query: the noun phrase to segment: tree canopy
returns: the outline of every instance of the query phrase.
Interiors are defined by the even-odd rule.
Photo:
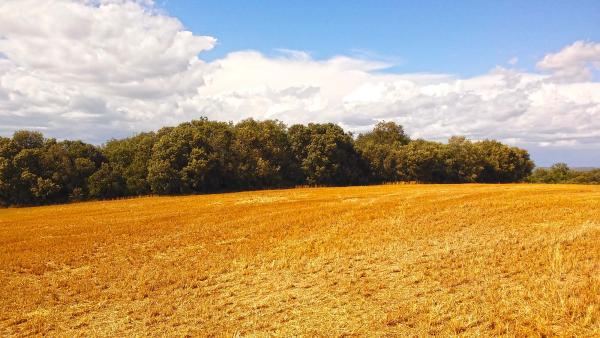
[[[533,172],[527,179],[529,182],[536,183],[567,183],[590,184],[600,184],[600,169],[578,170],[571,169],[566,163],[557,163],[548,168],[536,168]]]
[[[35,205],[73,201],[153,194],[184,194],[309,185],[333,186],[403,181],[414,181],[428,183],[460,183],[475,182],[498,183],[522,181],[531,174],[533,164],[526,150],[508,146],[494,140],[472,142],[463,137],[453,137],[446,143],[410,139],[401,126],[393,122],[378,122],[371,131],[354,136],[335,124],[329,123],[287,126],[276,120],[259,121],[248,119],[235,123],[217,122],[204,118],[123,139],[113,139],[99,147],[79,141],[58,141],[34,131],[16,131],[11,138],[0,137],[0,205]],[[535,179],[540,180],[544,173],[536,171]]]

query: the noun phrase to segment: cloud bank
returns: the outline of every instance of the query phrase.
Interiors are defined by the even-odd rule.
[[[499,67],[479,76],[462,79],[449,74],[402,74],[385,72],[391,65],[381,61],[340,56],[318,61],[304,52],[281,50],[279,56],[269,57],[255,51],[239,51],[212,62],[202,61],[202,52],[214,48],[217,39],[188,32],[177,19],[155,8],[150,1],[129,1],[5,0],[0,3],[0,135],[9,135],[16,129],[37,129],[49,136],[61,138],[79,138],[95,143],[204,116],[214,119],[236,121],[247,117],[279,119],[287,123],[305,123],[311,121],[335,122],[350,130],[359,131],[368,129],[379,120],[392,120],[403,124],[412,136],[439,140],[455,135],[464,135],[473,139],[494,138],[524,147],[578,149],[600,149],[600,84],[595,77],[600,69],[600,42],[580,41],[548,54],[538,62],[536,72]]]

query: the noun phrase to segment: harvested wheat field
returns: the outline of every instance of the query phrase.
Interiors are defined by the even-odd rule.
[[[559,335],[600,336],[600,186],[556,185],[515,185],[399,185],[279,190],[182,197],[156,197],[44,207],[0,210],[0,335],[103,336],[145,335],[160,336],[305,335],[312,336],[371,335],[410,336],[437,335]]]

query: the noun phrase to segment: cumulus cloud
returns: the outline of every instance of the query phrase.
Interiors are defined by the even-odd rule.
[[[567,81],[588,81],[592,79],[592,71],[600,69],[600,43],[578,41],[564,48],[559,52],[546,55],[537,65],[539,69],[551,71],[555,79]]]
[[[0,132],[5,133],[16,128],[38,128],[60,137],[79,137],[101,141],[115,130],[144,128],[144,121],[166,118],[166,122],[175,122],[166,112],[183,98],[194,94],[197,88],[203,85],[206,64],[198,58],[198,53],[212,48],[216,41],[213,37],[197,36],[184,29],[179,20],[157,12],[148,1],[129,1],[6,0],[0,3],[0,77]]]
[[[479,76],[462,78],[446,74],[399,74],[386,71],[392,64],[365,57],[336,56],[325,60],[316,60],[303,51],[279,50],[279,55],[267,56],[255,51],[238,51],[211,62],[202,62],[202,52],[215,46],[216,38],[196,35],[186,30],[178,20],[156,9],[150,1],[129,1],[5,0],[0,3],[0,134],[7,135],[18,128],[40,129],[48,135],[63,138],[81,138],[95,143],[204,116],[214,119],[236,121],[247,117],[279,119],[287,123],[334,122],[354,131],[366,130],[379,120],[393,120],[403,124],[412,136],[441,140],[459,133],[475,139],[494,138],[523,146],[581,148],[600,147],[600,85],[592,76],[600,65],[600,43],[578,41],[558,52],[546,55],[537,65],[539,73],[499,67]]]

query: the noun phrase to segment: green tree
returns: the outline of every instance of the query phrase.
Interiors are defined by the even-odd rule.
[[[149,163],[148,172],[148,181],[152,192],[161,195],[172,194],[176,194],[180,192],[180,178],[177,171],[173,168],[169,162],[165,160],[154,159]]]
[[[60,191],[60,186],[51,179],[45,179],[41,177],[37,177],[35,184],[32,184],[31,190],[32,194],[35,198],[37,203],[46,203],[56,201],[56,199],[53,199],[53,196]]]
[[[232,146],[236,156],[236,174],[241,186],[252,188],[286,186],[293,183],[295,174],[298,169],[291,152],[291,147],[285,125],[278,121],[269,120],[263,121],[256,121],[252,119],[247,119],[235,125],[235,140]]]
[[[563,163],[556,163],[548,169],[544,168],[536,168],[528,179],[529,182],[538,183],[566,183],[572,180],[577,181],[578,174],[569,168],[567,164]]]
[[[13,175],[10,181],[11,193],[11,204],[38,204],[47,200],[51,196],[42,196],[41,192],[37,194],[38,178],[45,179],[42,176],[43,168],[41,164],[41,157],[43,153],[43,138],[38,138],[41,134],[34,132],[28,135],[21,131],[16,133],[12,141],[12,145],[17,151],[12,159]]]
[[[105,155],[108,161],[123,177],[126,183],[127,190],[126,195],[142,195],[150,193],[150,186],[147,179],[149,162],[152,155],[152,149],[156,140],[156,133],[142,133],[135,136],[119,140],[113,139],[106,143],[102,149],[103,154]]]
[[[310,124],[306,126],[292,126],[288,132],[296,160],[298,160],[307,183],[313,185],[343,185],[367,182],[366,165],[354,147],[352,136],[344,132],[342,128],[332,123],[324,124]]]
[[[528,152],[522,149],[514,147],[510,147],[494,140],[485,140],[475,144],[481,152],[484,162],[483,169],[478,178],[478,182],[493,183],[505,183],[522,181],[531,174],[534,164],[530,159]]]
[[[569,182],[573,183],[584,184],[600,184],[600,169],[594,169],[587,171],[573,172]]]
[[[101,148],[79,141],[47,139],[39,132],[16,131],[11,138],[0,137],[0,205],[22,205],[55,203],[89,198],[105,198],[152,193],[161,194],[175,194],[286,186],[297,184],[326,185],[341,185],[402,180],[411,180],[423,182],[516,182],[528,177],[529,181],[550,182],[598,182],[598,172],[584,173],[571,170],[564,164],[558,164],[549,169],[538,169],[530,176],[533,164],[527,151],[490,140],[473,143],[462,137],[453,137],[445,144],[420,140],[410,141],[402,127],[392,122],[380,122],[369,132],[359,135],[356,140],[337,125],[330,123],[286,126],[278,121],[257,121],[250,119],[235,124],[211,121],[204,118],[171,127],[162,128],[155,133],[143,133],[130,138],[109,141]]]
[[[0,160],[2,164],[0,170],[0,193],[1,203],[19,205],[56,203],[66,201],[73,195],[73,191],[77,190],[79,195],[85,196],[86,180],[100,165],[104,159],[96,147],[79,141],[66,141],[58,142],[53,139],[45,139],[40,132],[16,131],[11,139],[3,139],[0,143]]]
[[[448,143],[445,147],[445,155],[444,153],[446,172],[444,181],[450,183],[455,183],[476,182],[479,176],[483,170],[484,162],[480,149],[464,137],[458,137],[456,136],[449,139]]]
[[[445,182],[447,173],[444,147],[441,143],[427,141],[419,139],[411,142],[407,145],[402,147],[398,152],[398,157],[397,174],[400,179],[407,181],[414,181],[428,183],[436,183]]]
[[[125,181],[118,171],[113,168],[109,163],[103,163],[99,170],[98,170],[88,178],[89,193],[90,197],[101,199],[118,197],[124,195],[126,190]]]
[[[67,140],[59,142],[53,139],[47,139],[44,144],[42,153],[40,160],[42,171],[39,175],[50,180],[59,187],[52,199],[56,202],[63,202],[72,198],[77,199],[81,199],[87,196],[87,178],[95,172],[106,159],[103,156],[97,147],[80,141],[71,141]]]
[[[359,135],[355,143],[356,147],[360,154],[368,163],[371,173],[371,180],[376,182],[391,181],[396,181],[400,179],[397,172],[398,160],[398,152],[402,147],[410,142],[409,138],[404,132],[403,127],[393,122],[378,122],[372,131],[365,133]]]
[[[44,144],[45,140],[42,133],[34,131],[19,130],[19,131],[14,132],[11,142],[14,149],[18,152],[25,149],[37,149],[41,148]]]
[[[156,142],[152,149],[152,155],[148,164],[148,182],[153,192],[159,194],[179,194],[184,193],[217,191],[235,186],[236,180],[234,172],[232,145],[234,135],[231,123],[213,122],[203,118],[171,128],[159,130]]]

